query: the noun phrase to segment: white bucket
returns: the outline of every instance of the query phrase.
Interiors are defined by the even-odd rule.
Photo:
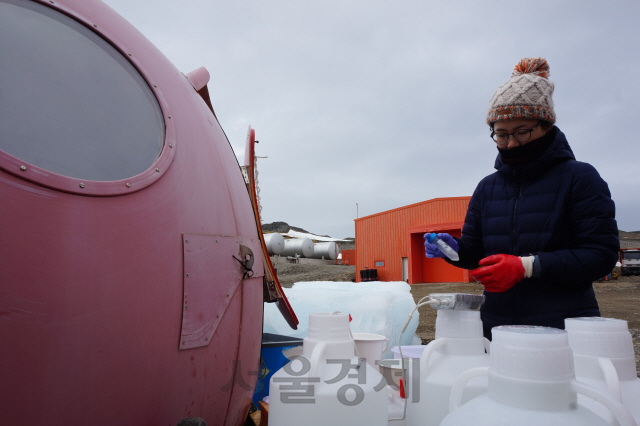
[[[375,362],[382,359],[383,353],[388,349],[389,341],[385,336],[377,334],[367,333],[352,333],[355,343],[357,351],[357,355],[361,358],[365,358],[366,362],[370,365],[379,370],[379,366]]]
[[[363,424],[377,426],[388,426],[388,407],[387,386],[381,374],[368,363],[360,361],[354,354],[355,344],[349,333],[349,320],[347,314],[309,314],[309,335],[303,341],[303,354],[298,358],[294,359],[273,375],[270,382],[270,396],[269,423],[278,426],[296,426],[302,424],[310,426],[340,425],[349,426],[356,424]]]
[[[637,423],[640,423],[640,380],[637,376],[634,349],[631,335],[628,330],[627,322],[622,320],[596,317],[565,319],[565,328],[568,334],[569,345],[573,351],[576,380],[608,393],[617,399],[630,411]],[[578,403],[588,408],[605,418],[609,418],[610,414],[603,406],[592,399],[582,395],[578,395]]]
[[[568,344],[567,333],[563,330],[545,327],[523,326],[500,326],[492,329],[491,360],[489,367],[472,369],[462,374],[453,385],[450,396],[450,414],[442,421],[441,426],[487,426],[499,424],[526,426],[554,425],[559,426],[604,426],[610,424],[591,411],[576,404],[577,392],[589,395],[612,411],[621,426],[634,426],[635,422],[627,410],[611,397],[574,380],[572,352]],[[488,392],[462,405],[462,391],[469,378],[488,375]]]
[[[405,346],[401,346],[403,358],[420,358],[422,354],[426,347],[426,345],[411,345]],[[394,346],[391,350],[394,355],[394,359],[400,359],[400,350],[398,346]]]

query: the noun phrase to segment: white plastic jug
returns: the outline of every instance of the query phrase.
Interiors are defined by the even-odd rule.
[[[407,426],[437,426],[448,413],[449,397],[451,387],[458,376],[466,370],[489,365],[489,355],[484,351],[489,349],[489,341],[483,337],[482,325],[479,311],[460,310],[438,310],[436,321],[436,339],[429,343],[421,355],[418,373],[411,368],[407,384],[404,390],[411,389],[407,393]],[[486,392],[486,378],[475,378],[465,390],[463,400],[467,401]],[[415,386],[414,380],[419,380],[419,387]],[[419,389],[419,395],[414,391]]]
[[[545,327],[521,326],[501,326],[492,329],[491,362],[489,367],[470,370],[460,376],[452,388],[450,400],[450,414],[442,421],[441,426],[483,426],[498,425],[538,426],[543,425],[566,426],[605,426],[609,423],[591,411],[577,404],[577,393],[585,394],[603,404],[611,411],[622,426],[632,426],[636,424],[631,415],[621,404],[609,396],[574,380],[573,356],[568,344],[567,331]],[[462,405],[461,398],[464,385],[470,378],[488,374],[488,392]]]
[[[406,346],[401,346],[402,354],[402,358],[417,358],[419,359],[426,348],[426,345],[410,345]],[[395,359],[400,359],[400,348],[397,346],[391,348],[391,352],[393,353]]]
[[[316,314],[309,315],[308,337],[303,339],[303,354],[290,362],[272,376],[270,386],[269,424],[273,426],[297,426],[302,424],[310,426],[340,425],[351,426],[357,424],[387,426],[388,416],[388,399],[385,380],[377,370],[366,362],[360,361],[354,354],[355,344],[349,333],[349,320],[347,314]]]
[[[367,363],[368,363],[379,371],[380,371],[379,367],[375,362],[382,359],[383,353],[388,349],[389,341],[385,336],[379,334],[365,333],[352,333],[353,338],[356,346],[358,356],[365,359]]]
[[[399,391],[387,386],[388,396],[388,419],[390,419],[388,422],[388,426],[407,426],[406,419],[402,420],[394,420],[397,419],[401,419],[404,414],[404,398],[401,397]]]
[[[569,345],[573,351],[576,379],[581,382],[607,392],[621,402],[633,415],[636,423],[640,423],[640,380],[637,376],[634,349],[631,335],[628,330],[627,322],[623,320],[596,317],[565,319],[565,328],[568,334]],[[607,410],[590,398],[579,394],[578,403],[607,418],[609,415]]]

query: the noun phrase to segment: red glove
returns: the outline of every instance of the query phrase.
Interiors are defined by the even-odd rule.
[[[484,258],[479,262],[480,268],[471,271],[471,276],[481,282],[485,287],[488,292],[497,292],[501,293],[506,291],[525,278],[525,268],[520,257],[502,254],[498,254]]]

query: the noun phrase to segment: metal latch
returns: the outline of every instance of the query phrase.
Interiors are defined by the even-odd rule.
[[[240,250],[241,260],[234,256],[232,257],[235,259],[242,265],[244,270],[244,274],[243,278],[249,278],[253,276],[254,272],[252,268],[254,264],[254,256],[252,250],[248,247],[244,245],[240,245]]]

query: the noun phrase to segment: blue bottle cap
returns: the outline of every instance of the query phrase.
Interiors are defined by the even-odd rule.
[[[437,235],[435,233],[431,233],[428,238],[428,242],[431,243],[432,243],[432,242],[436,237],[437,239]]]

